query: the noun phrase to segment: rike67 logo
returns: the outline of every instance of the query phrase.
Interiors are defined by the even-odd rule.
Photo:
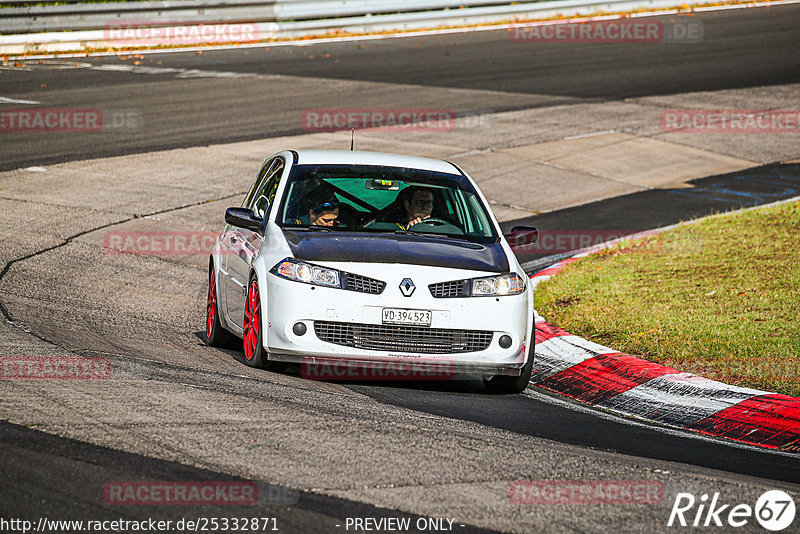
[[[791,496],[780,490],[771,490],[762,494],[757,500],[754,507],[748,504],[741,503],[736,505],[720,502],[720,494],[716,491],[710,499],[708,494],[701,495],[699,499],[689,493],[678,493],[671,511],[667,526],[694,527],[725,526],[737,528],[753,524],[753,520],[769,531],[782,531],[793,523],[796,511],[794,502]]]

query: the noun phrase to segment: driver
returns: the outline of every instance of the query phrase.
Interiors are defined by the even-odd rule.
[[[405,192],[403,203],[406,214],[403,220],[397,223],[402,229],[406,230],[415,225],[430,217],[433,210],[433,192],[429,189],[417,186],[411,186]]]

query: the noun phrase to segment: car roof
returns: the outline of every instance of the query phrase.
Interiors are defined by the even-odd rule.
[[[364,151],[330,150],[297,150],[298,157],[297,164],[347,164],[370,165],[398,167],[405,167],[460,175],[459,169],[451,163],[436,159],[378,152]]]

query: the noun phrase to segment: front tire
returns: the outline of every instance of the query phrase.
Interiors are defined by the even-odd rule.
[[[253,275],[248,286],[247,298],[245,303],[243,337],[243,350],[247,366],[278,372],[285,370],[286,366],[284,362],[269,361],[267,352],[263,346],[263,325],[261,309],[260,291],[257,278]]]
[[[249,282],[244,312],[243,345],[244,354],[247,365],[258,368],[264,368],[266,361],[266,352],[263,347],[262,338],[262,326],[261,304],[259,286],[255,276]]]
[[[484,384],[487,390],[492,394],[517,394],[523,392],[527,387],[530,381],[535,355],[535,340],[534,331],[532,331],[530,337],[530,343],[527,360],[520,376],[500,376],[484,377]]]

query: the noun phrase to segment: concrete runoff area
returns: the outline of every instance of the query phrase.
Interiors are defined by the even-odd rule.
[[[441,415],[429,414],[376,401],[341,384],[307,381],[292,373],[270,373],[245,367],[240,350],[211,350],[203,345],[207,254],[113,254],[104,249],[110,232],[219,232],[225,207],[238,206],[265,156],[285,148],[348,148],[350,132],[312,134],[65,163],[37,169],[21,169],[0,173],[0,301],[9,322],[0,323],[0,357],[96,355],[109,358],[113,371],[107,380],[59,381],[0,381],[0,411],[3,420],[68,439],[247,480],[256,480],[422,516],[455,518],[456,522],[499,531],[600,531],[612,524],[619,531],[663,531],[678,492],[723,495],[726,503],[754,503],[760,494],[777,486],[800,498],[800,486],[648,458],[636,458],[547,440]],[[477,180],[501,221],[508,222],[632,193],[678,187],[694,179],[797,158],[797,135],[660,133],[659,116],[664,107],[687,108],[704,101],[721,108],[779,109],[800,85],[762,88],[632,99],[622,102],[558,105],[470,118],[475,126],[456,128],[449,132],[356,132],[356,148],[437,157],[458,163]],[[647,480],[664,489],[659,501],[651,504],[536,504],[511,500],[508,490],[515,481],[546,480]],[[88,520],[95,511],[116,511],[103,500],[102,478],[85,489],[85,505],[71,512]],[[5,447],[21,461],[37,462],[23,450]],[[30,475],[35,484],[48,485],[47,477]],[[337,531],[326,522],[319,531]]]

